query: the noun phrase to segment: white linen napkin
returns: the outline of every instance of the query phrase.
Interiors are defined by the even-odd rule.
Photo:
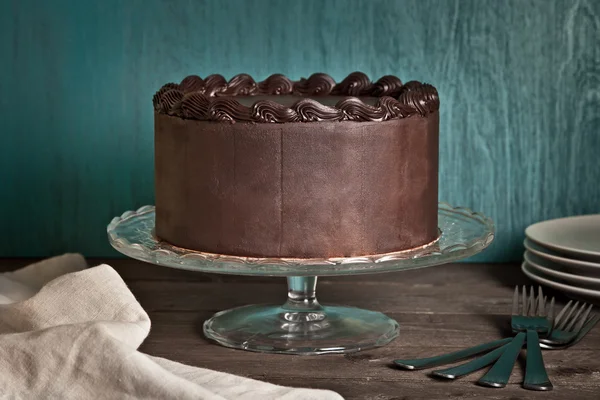
[[[211,370],[189,366],[141,353],[137,349],[150,332],[150,320],[116,271],[106,264],[88,269],[85,259],[80,254],[67,254],[33,264],[15,272],[0,274],[0,399],[232,399],[337,400],[342,398],[338,393],[325,390],[289,388]]]

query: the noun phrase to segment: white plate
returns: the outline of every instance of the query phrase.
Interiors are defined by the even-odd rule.
[[[600,291],[596,290],[581,288],[566,284],[557,282],[541,275],[541,274],[530,266],[527,262],[523,262],[521,269],[529,278],[541,284],[565,293],[577,296],[593,299],[596,301],[600,301]]]
[[[563,281],[568,284],[572,284],[575,286],[592,289],[600,290],[600,278],[589,277],[582,275],[568,273],[561,270],[562,266],[541,258],[527,251],[525,251],[524,258],[529,265],[531,267],[550,277],[554,278],[559,282]]]
[[[595,276],[600,277],[600,263],[596,263],[563,257],[559,254],[536,243],[531,240],[526,238],[524,242],[524,245],[527,251],[537,256],[549,261],[563,268],[552,268],[579,275]]]
[[[595,214],[550,220],[534,224],[528,227],[525,232],[527,237],[536,242],[544,246],[556,251],[580,258],[580,259],[595,262],[600,262],[600,214]]]

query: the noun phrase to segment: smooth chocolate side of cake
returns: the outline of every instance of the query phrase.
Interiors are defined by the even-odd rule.
[[[155,157],[156,233],[158,237],[180,247],[221,254],[264,257],[319,258],[367,255],[398,251],[423,245],[437,239],[438,167],[438,145],[439,115],[437,110],[426,114],[375,122],[334,121],[273,123],[227,123],[183,118],[159,112],[155,112]]]

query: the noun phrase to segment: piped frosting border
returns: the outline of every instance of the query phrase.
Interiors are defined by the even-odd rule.
[[[399,78],[388,74],[373,83],[363,72],[353,72],[338,84],[329,75],[322,73],[315,73],[307,79],[303,78],[298,81],[293,81],[281,74],[275,74],[258,83],[249,74],[238,74],[228,81],[221,75],[210,75],[203,79],[195,75],[186,76],[179,84],[167,83],[153,96],[153,104],[156,112],[186,119],[226,122],[273,123],[336,121],[376,122],[409,117],[415,115],[426,116],[439,110],[439,99],[437,89],[430,84],[413,81],[403,84]],[[258,100],[250,106],[243,105],[233,97],[252,95],[295,95],[305,97],[317,97],[330,95],[346,96],[333,106],[327,106],[312,98],[302,98],[289,107],[270,100]],[[378,97],[375,105],[370,105],[362,101],[358,96]]]

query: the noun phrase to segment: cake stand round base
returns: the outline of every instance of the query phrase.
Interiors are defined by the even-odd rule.
[[[397,337],[399,330],[398,323],[381,313],[352,307],[336,306],[321,306],[316,299],[316,290],[317,277],[288,277],[288,298],[284,306],[270,305],[250,305],[219,312],[204,323],[204,334],[224,346],[259,352],[304,355],[332,353],[348,353],[385,345]]]
[[[398,336],[399,327],[397,322],[381,313],[352,307],[334,306],[323,306],[317,311],[298,313],[284,306],[270,305],[250,305],[219,312],[204,323],[204,332],[207,338],[211,339],[224,346],[258,352],[303,355],[313,355],[331,353],[349,353],[385,345]]]

